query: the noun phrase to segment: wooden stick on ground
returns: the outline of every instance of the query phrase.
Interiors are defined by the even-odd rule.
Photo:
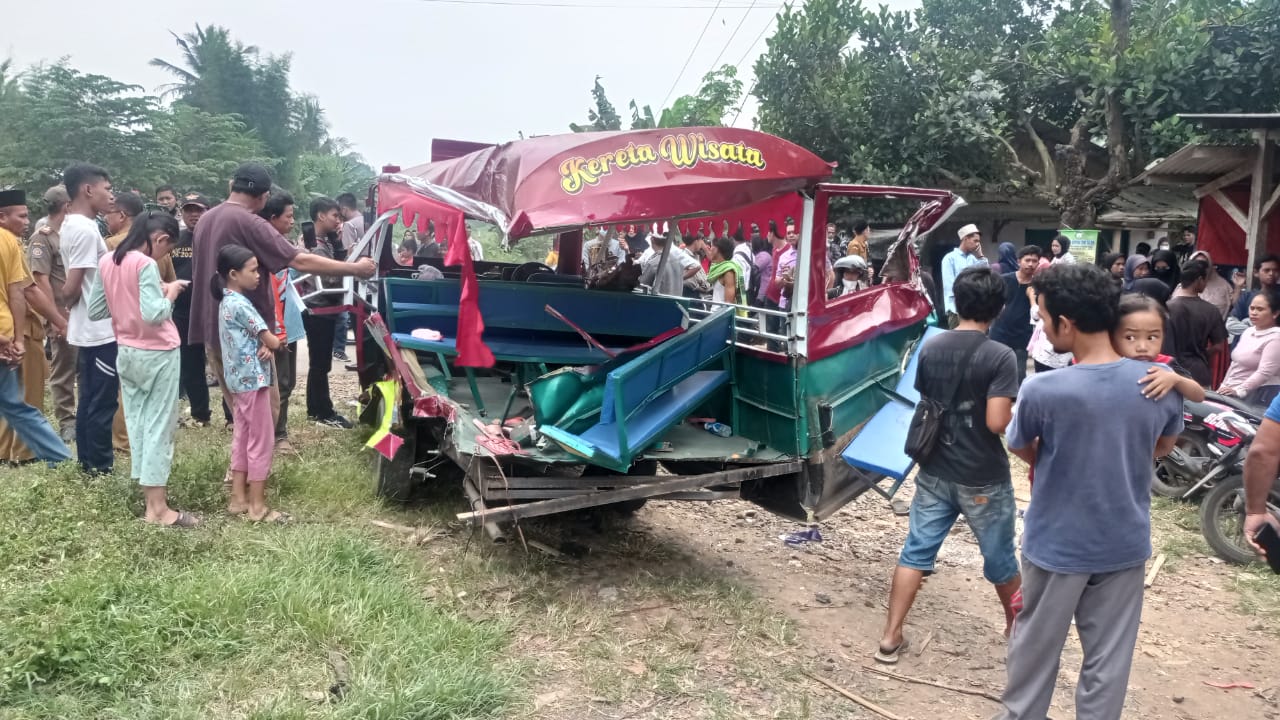
[[[1160,553],[1156,558],[1150,570],[1146,576],[1144,583],[1144,588],[1150,588],[1154,583],[1167,559],[1165,553]]]
[[[889,720],[904,720],[904,719],[858,695],[849,691],[833,682],[807,672],[803,674],[811,679],[824,685],[840,694],[846,698],[872,711]]]
[[[962,694],[981,697],[997,702],[1001,701],[998,696],[986,691],[968,688],[962,688],[948,685],[929,680],[896,674],[873,666],[863,666],[862,670],[904,682],[930,686]]]

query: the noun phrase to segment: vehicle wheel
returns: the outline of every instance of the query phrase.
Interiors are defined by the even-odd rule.
[[[1257,562],[1259,558],[1243,536],[1244,502],[1243,477],[1237,474],[1219,483],[1207,493],[1201,504],[1201,526],[1203,535],[1216,554],[1227,561],[1239,564]],[[1268,502],[1273,506],[1280,504],[1280,490],[1273,487]]]
[[[1152,483],[1152,491],[1159,496],[1180,500],[1185,494],[1201,478],[1188,476],[1184,468],[1178,466],[1166,457],[1155,461]],[[1174,446],[1184,454],[1189,461],[1209,467],[1212,456],[1206,443],[1200,438],[1180,435]]]
[[[416,428],[410,428],[406,435],[404,442],[390,460],[378,453],[376,457],[376,477],[377,481],[376,492],[378,496],[397,503],[407,503],[410,499],[416,482],[411,473],[416,461],[418,445]]]

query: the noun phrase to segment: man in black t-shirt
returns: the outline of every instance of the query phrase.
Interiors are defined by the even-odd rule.
[[[1011,348],[1015,354],[1019,383],[1026,378],[1027,350],[1033,330],[1030,315],[1031,305],[1028,291],[1043,251],[1037,246],[1028,244],[1017,252],[1018,270],[1001,275],[1005,285],[1004,309],[990,328],[990,338]]]
[[[907,645],[902,625],[926,574],[932,573],[938,551],[961,513],[976,537],[984,559],[984,577],[994,585],[1005,611],[1006,631],[1012,622],[1021,578],[1014,543],[1016,505],[1011,482],[1008,457],[999,438],[1012,418],[1012,404],[1019,388],[1013,351],[985,336],[1002,309],[1006,290],[1004,280],[987,266],[967,268],[957,276],[953,288],[959,322],[954,330],[933,338],[921,347],[916,385],[922,397],[946,404],[937,445],[929,459],[920,466],[910,512],[909,531],[893,577],[886,624],[874,659],[892,665]]]
[[[1171,356],[1201,386],[1209,387],[1212,383],[1211,357],[1222,349],[1227,336],[1224,320],[1215,306],[1199,297],[1207,285],[1209,269],[1206,262],[1194,260],[1184,264],[1181,269],[1180,285],[1168,303],[1168,329],[1164,339],[1163,352]]]
[[[203,344],[189,342],[190,303],[193,292],[209,290],[201,287],[202,283],[192,283],[193,291],[179,294],[174,303],[173,318],[180,335],[180,387],[190,403],[192,421],[198,426],[207,426],[211,419],[209,392],[206,377],[206,356]],[[180,210],[183,225],[179,238],[170,255],[178,280],[192,281],[193,245],[194,230],[200,218],[209,206],[207,199],[198,193],[189,193],[182,200]]]

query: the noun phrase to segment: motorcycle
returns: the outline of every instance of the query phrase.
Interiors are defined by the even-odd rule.
[[[1260,423],[1263,409],[1242,402],[1236,399],[1209,392],[1203,402],[1184,401],[1184,428],[1173,450],[1167,456],[1155,460],[1152,487],[1154,494],[1169,498],[1189,500],[1229,475],[1237,459],[1243,463],[1242,447],[1247,446],[1245,434],[1237,428],[1250,428],[1248,438]]]
[[[1201,530],[1208,544],[1219,557],[1232,563],[1247,564],[1259,560],[1243,533],[1244,509],[1244,464],[1250,446],[1261,422],[1263,409],[1214,393],[1207,393],[1205,402],[1184,402],[1184,429],[1173,451],[1156,461],[1152,487],[1156,494],[1166,497],[1189,500],[1204,492],[1200,508]],[[1268,500],[1268,509],[1280,519],[1280,478],[1278,478]]]

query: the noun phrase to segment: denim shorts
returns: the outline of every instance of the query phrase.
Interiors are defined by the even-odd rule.
[[[997,585],[1011,581],[1020,572],[1015,549],[1015,527],[1016,505],[1011,482],[981,487],[964,486],[919,472],[916,478],[916,492],[910,508],[908,535],[898,561],[899,565],[928,573],[933,571],[937,554],[959,515],[964,515],[977,540],[984,559],[984,578]]]

